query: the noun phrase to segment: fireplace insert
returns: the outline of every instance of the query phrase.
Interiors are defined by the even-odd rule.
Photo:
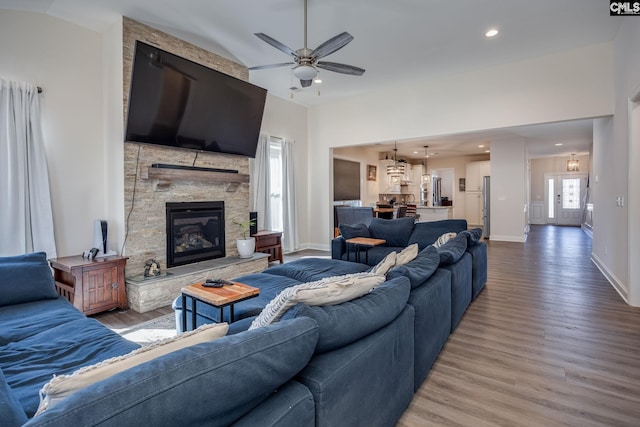
[[[209,202],[196,202],[166,203],[167,268],[206,260],[225,257],[225,234],[224,201],[211,201]]]

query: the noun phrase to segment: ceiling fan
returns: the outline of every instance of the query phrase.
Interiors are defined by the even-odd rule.
[[[295,65],[293,69],[293,73],[300,81],[302,87],[307,87],[311,85],[313,80],[318,75],[318,68],[339,73],[360,76],[366,71],[362,68],[334,62],[318,61],[320,59],[333,53],[340,49],[352,41],[354,37],[347,32],[341,33],[326,41],[316,48],[312,50],[307,47],[307,0],[304,0],[304,47],[295,51],[282,43],[263,33],[254,33],[257,37],[279,50],[293,57],[293,62],[289,62],[250,67],[249,70],[256,70],[265,69]]]

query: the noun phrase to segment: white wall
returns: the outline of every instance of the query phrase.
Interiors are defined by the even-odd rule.
[[[309,187],[309,177],[306,165],[308,161],[307,138],[308,133],[307,124],[307,109],[297,104],[272,96],[268,94],[262,123],[261,132],[268,135],[280,137],[289,140],[295,140],[295,157],[294,170],[296,178],[295,183],[299,201],[298,205],[299,227],[299,240],[301,248],[313,247],[309,239],[309,226],[308,219],[309,201],[313,199],[307,196],[314,190]]]
[[[491,224],[491,240],[502,241],[522,242],[526,240],[525,230],[527,226],[527,221],[525,208],[527,204],[527,163],[526,144],[523,138],[512,140],[494,140],[491,144]]]
[[[103,113],[104,133],[104,147],[103,154],[105,165],[106,218],[109,223],[109,247],[120,254],[124,243],[125,230],[124,183],[124,127],[122,90],[123,86],[123,34],[122,19],[102,34],[102,67],[104,75],[103,83],[104,105]]]
[[[331,234],[330,221],[329,168],[329,148],[356,144],[467,132],[513,126],[609,115],[613,110],[613,50],[611,44],[601,44],[580,49],[427,81],[407,83],[350,98],[344,101],[311,109],[309,115],[309,157],[314,160],[309,163],[309,172],[319,186],[313,197],[318,208],[310,210],[310,222],[316,226],[310,231],[311,241],[327,244]]]
[[[8,79],[24,81],[41,86],[44,91],[41,95],[42,124],[45,147],[48,160],[55,233],[58,256],[75,255],[93,246],[93,220],[107,217],[107,204],[103,136],[103,97],[102,44],[99,34],[62,20],[41,14],[3,10],[0,14],[0,75]]]
[[[640,91],[640,51],[636,48],[640,43],[640,20],[623,18],[623,23],[615,41],[615,114],[613,118],[596,120],[594,124],[593,174],[594,178],[594,230],[592,254],[593,259],[624,298],[633,305],[640,306],[640,273],[638,265],[640,229],[637,222],[640,217],[640,173],[637,165],[640,160],[638,150],[638,140],[631,141],[629,129],[629,99]],[[616,206],[616,197],[620,195],[624,196],[626,201],[623,207]]]

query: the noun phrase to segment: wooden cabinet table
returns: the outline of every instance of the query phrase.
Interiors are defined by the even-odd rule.
[[[270,262],[278,260],[282,265],[283,261],[281,241],[282,232],[263,230],[252,235],[256,240],[256,252],[268,253],[269,257],[268,261]]]
[[[86,315],[94,314],[118,308],[123,309],[127,307],[127,301],[124,274],[127,257],[111,256],[91,260],[80,256],[65,257],[56,258],[49,260],[54,272],[55,285],[59,295],[66,297],[75,307]]]

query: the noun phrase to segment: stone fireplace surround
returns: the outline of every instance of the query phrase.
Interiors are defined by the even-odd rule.
[[[249,174],[249,162],[247,157],[206,152],[198,152],[167,147],[132,143],[124,143],[124,185],[126,232],[125,256],[129,257],[125,272],[129,305],[135,311],[144,312],[168,305],[180,294],[181,287],[211,277],[229,278],[263,270],[268,266],[267,257],[257,253],[252,259],[244,260],[237,257],[236,240],[243,232],[234,222],[246,221],[249,216],[249,184],[243,183],[231,187],[221,182],[192,181],[176,179],[171,181],[170,185],[159,185],[158,180],[146,178],[146,170],[155,163],[195,166],[237,170],[241,174]],[[224,201],[225,208],[226,250],[227,257],[174,268],[170,275],[151,280],[141,280],[146,260],[153,258],[160,263],[162,272],[166,271],[166,228],[165,207],[167,202],[195,202],[208,200]],[[124,117],[126,121],[129,89],[135,41],[140,40],[243,80],[248,80],[248,71],[245,67],[160,31],[123,16],[123,95]]]

